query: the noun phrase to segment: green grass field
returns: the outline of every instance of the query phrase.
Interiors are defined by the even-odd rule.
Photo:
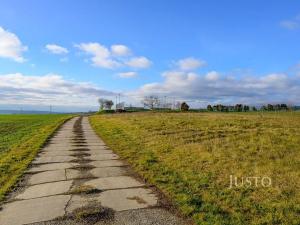
[[[36,155],[41,146],[42,146],[50,135],[54,132],[57,127],[70,117],[70,115],[0,115],[0,200],[2,200],[4,196],[13,186]]]
[[[157,186],[175,203],[184,215],[192,217],[197,224],[235,224],[280,224],[293,225],[300,224],[300,112],[264,113],[140,113],[105,115],[96,115],[89,118],[93,126],[99,134],[111,148],[129,162],[139,174],[143,176],[148,182]],[[238,177],[271,177],[272,183],[271,187],[256,186],[230,187],[230,175]]]

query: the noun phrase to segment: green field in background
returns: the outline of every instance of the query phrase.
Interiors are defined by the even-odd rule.
[[[47,139],[56,129],[60,125],[67,119],[71,117],[70,115],[58,115],[53,114],[49,115],[0,115],[0,200],[2,200],[4,196],[14,185],[36,155],[41,146],[44,144]]]

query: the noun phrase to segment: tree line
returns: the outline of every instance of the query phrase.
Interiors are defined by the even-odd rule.
[[[261,111],[284,111],[291,110],[294,109],[286,104],[270,104],[264,105],[260,107],[245,105],[247,104],[226,105],[220,104],[212,105],[208,104],[207,107],[207,111],[226,112],[236,112]],[[146,96],[142,101],[144,108],[152,110],[164,109],[175,110],[188,111],[190,107],[186,102],[176,102],[172,103],[165,101],[167,100],[162,100],[155,96]],[[98,101],[100,105],[100,111],[105,110],[110,110],[114,104],[112,100],[100,98]],[[116,104],[116,110],[125,111],[125,103],[123,102],[118,103],[120,104]]]
[[[233,106],[230,105],[228,106],[220,104],[216,104],[218,105],[208,105],[207,108],[208,111],[230,112],[239,112],[256,111],[260,110],[261,111],[286,111],[290,109],[287,105],[288,104],[270,104],[264,105],[259,108],[258,108],[254,106],[249,107],[251,106],[241,104],[237,104]]]

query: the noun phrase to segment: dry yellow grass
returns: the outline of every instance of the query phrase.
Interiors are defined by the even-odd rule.
[[[110,147],[131,163],[135,170],[143,176],[151,183],[156,185],[168,196],[173,200],[185,215],[192,216],[197,224],[300,224],[300,113],[295,112],[273,113],[259,113],[139,113],[92,116],[90,119],[94,128]],[[271,177],[272,183],[271,187],[255,186],[256,185],[229,188],[230,184],[230,175],[238,177]]]

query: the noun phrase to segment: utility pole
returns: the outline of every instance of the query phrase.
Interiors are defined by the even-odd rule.
[[[116,95],[116,103],[115,106],[117,110],[117,101],[118,97]]]
[[[52,106],[51,104],[49,108],[50,112],[49,110],[50,114],[52,114]]]

